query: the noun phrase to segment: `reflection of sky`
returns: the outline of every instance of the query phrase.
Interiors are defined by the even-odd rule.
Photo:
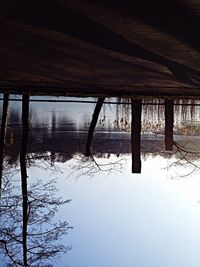
[[[74,228],[69,233],[65,240],[67,246],[72,244],[73,248],[56,266],[83,267],[94,266],[108,267],[112,266],[141,267],[158,267],[162,266],[171,267],[183,266],[187,267],[199,267],[200,257],[199,253],[200,237],[200,198],[200,182],[198,175],[181,179],[169,170],[165,170],[170,161],[159,157],[155,157],[144,161],[141,175],[130,174],[131,164],[129,157],[122,171],[109,173],[99,172],[92,177],[85,175],[77,178],[79,172],[69,176],[76,161],[72,160],[62,164],[55,164],[60,171],[51,175],[49,171],[34,167],[29,170],[29,178],[39,177],[44,179],[48,177],[58,177],[60,192],[63,197],[72,200],[59,214],[59,218],[66,218]],[[110,160],[115,161],[116,157],[111,156]],[[175,172],[178,173],[178,167]]]

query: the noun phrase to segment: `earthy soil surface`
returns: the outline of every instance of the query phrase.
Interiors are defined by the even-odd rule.
[[[158,6],[158,0],[150,1],[154,6],[147,5],[147,1],[132,1],[131,6],[129,1],[102,1],[72,1],[68,0],[48,1],[28,1],[2,0],[0,4],[0,92],[28,92],[36,94],[74,95],[141,96],[187,96],[196,97],[200,96],[200,51],[198,30],[200,25],[198,9],[175,1],[163,1],[164,4],[168,3],[167,7]]]

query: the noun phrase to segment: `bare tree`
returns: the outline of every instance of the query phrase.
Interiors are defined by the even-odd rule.
[[[62,244],[60,240],[71,228],[66,221],[60,222],[55,222],[55,216],[58,209],[70,201],[71,200],[63,200],[59,197],[55,197],[56,191],[56,181],[52,180],[42,184],[42,181],[37,181],[29,186],[27,206],[27,219],[25,223],[26,227],[26,231],[24,234],[24,222],[22,218],[24,201],[21,192],[20,186],[10,182],[8,178],[4,183],[0,208],[0,251],[6,256],[7,262],[12,264],[15,266],[37,266],[44,267],[49,266],[54,266],[55,259],[70,249],[70,247]]]
[[[69,200],[63,200],[54,196],[56,189],[54,180],[44,184],[37,182],[28,188],[27,161],[27,150],[29,131],[29,96],[24,94],[22,104],[22,119],[23,131],[20,156],[21,186],[15,186],[10,183],[8,179],[4,179],[4,185],[0,207],[0,247],[5,253],[8,259],[8,261],[16,266],[22,266],[26,267],[31,266],[53,266],[53,259],[57,256],[68,251],[69,247],[64,246],[57,241],[71,228],[66,221],[55,223],[54,219],[57,209],[61,206],[69,202]]]
[[[27,255],[27,237],[28,217],[28,202],[27,181],[27,177],[26,158],[28,141],[29,131],[29,95],[23,95],[22,106],[22,121],[23,131],[21,148],[20,155],[20,160],[21,178],[21,182],[23,205],[22,204],[23,210],[23,226],[22,230],[23,256],[23,263],[25,267],[28,266]]]
[[[105,99],[103,96],[103,98],[99,97],[101,98],[98,98],[95,109],[94,110],[94,111],[90,125],[88,132],[88,134],[86,146],[85,156],[88,157],[90,156],[90,152],[91,144],[93,136],[97,121],[98,121],[99,114],[101,110],[103,103]]]

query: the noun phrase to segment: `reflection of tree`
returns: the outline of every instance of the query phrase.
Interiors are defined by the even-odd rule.
[[[56,189],[53,182],[51,182],[44,184],[38,183],[32,184],[28,189],[27,178],[27,150],[29,131],[29,96],[24,94],[22,105],[22,119],[23,131],[20,155],[21,185],[21,191],[19,186],[12,186],[9,180],[4,181],[4,186],[2,194],[2,199],[0,207],[0,214],[1,218],[0,229],[0,239],[1,249],[4,249],[6,255],[10,262],[16,266],[53,266],[52,260],[61,253],[66,252],[69,248],[58,243],[59,238],[64,234],[66,234],[69,228],[66,221],[57,223],[53,222],[58,207],[70,201],[64,201],[60,198],[54,197]]]

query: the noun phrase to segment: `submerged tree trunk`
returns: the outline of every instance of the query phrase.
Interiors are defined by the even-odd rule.
[[[22,108],[22,120],[23,130],[21,147],[20,156],[21,179],[22,192],[23,200],[23,228],[22,233],[23,237],[22,242],[23,240],[23,261],[24,267],[28,267],[27,256],[27,235],[28,215],[28,205],[27,184],[27,172],[26,159],[28,142],[29,130],[29,95],[23,95]]]
[[[0,197],[1,195],[2,187],[3,171],[3,167],[4,153],[6,137],[7,119],[8,117],[9,97],[9,94],[6,94],[5,92],[3,99],[3,109],[2,113],[1,130],[0,147]]]
[[[132,156],[132,173],[141,173],[141,121],[142,103],[142,99],[132,99],[131,101],[132,113],[132,117],[131,134],[131,138]]]
[[[170,151],[174,150],[173,149],[173,131],[174,113],[174,101],[172,100],[165,100],[165,150]]]
[[[86,146],[85,156],[89,157],[90,153],[91,144],[93,136],[97,121],[98,121],[98,119],[103,103],[105,99],[106,98],[98,98],[95,109],[93,115],[92,120],[90,124],[89,131],[88,129],[88,134]]]

